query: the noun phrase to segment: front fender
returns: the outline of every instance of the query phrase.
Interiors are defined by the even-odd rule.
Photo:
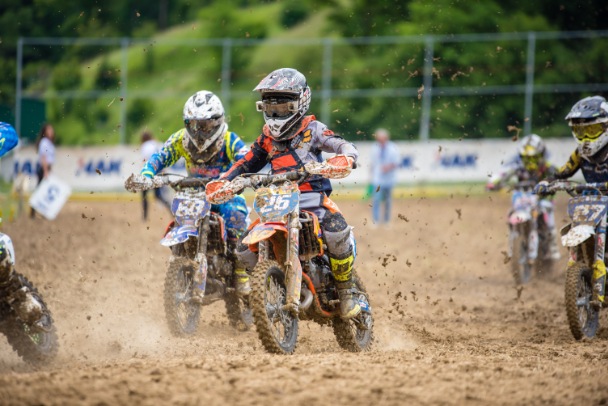
[[[243,244],[249,245],[253,245],[259,242],[267,239],[276,233],[276,231],[282,231],[287,233],[287,229],[285,225],[281,224],[263,223],[255,226],[251,229],[246,237],[242,240]]]
[[[173,228],[161,239],[160,244],[164,246],[170,247],[184,242],[190,237],[198,237],[198,227],[193,224],[185,224]]]
[[[595,234],[595,227],[588,225],[578,225],[570,228],[561,238],[562,244],[567,247],[574,247],[579,245]]]
[[[527,221],[531,220],[532,216],[531,212],[530,211],[522,210],[517,210],[510,214],[509,219],[509,224],[514,225],[515,225],[527,222]]]

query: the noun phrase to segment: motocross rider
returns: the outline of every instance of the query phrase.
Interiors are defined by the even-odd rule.
[[[250,151],[220,178],[230,181],[241,174],[258,172],[269,162],[271,173],[280,173],[300,169],[310,161],[323,162],[322,152],[336,153],[346,155],[351,168],[358,158],[358,152],[353,144],[336,135],[324,124],[316,120],[314,115],[307,115],[311,100],[311,91],[303,74],[292,68],[281,68],[270,73],[253,89],[260,93],[261,101],[256,102],[256,109],[263,114],[265,124],[260,135],[253,144]],[[332,189],[330,181],[319,176],[314,176],[299,186],[300,192],[300,208],[313,212],[318,216],[327,246],[331,268],[339,292],[341,317],[348,319],[354,317],[361,311],[361,307],[353,297],[353,286],[352,274],[354,259],[354,246],[350,239],[351,229],[336,205],[329,199]],[[241,243],[237,249],[237,253],[247,268],[254,269],[258,257]]]
[[[8,235],[0,233],[0,298],[8,302],[15,311],[18,317],[24,321],[33,323],[42,328],[46,328],[49,319],[45,316],[42,305],[38,301],[33,293],[16,272],[14,267],[15,261],[12,241]],[[9,124],[0,122],[0,158],[16,146],[18,142],[18,136],[14,128]]]
[[[183,108],[183,118],[185,127],[172,134],[157,153],[153,154],[145,164],[140,174],[145,177],[152,178],[166,167],[173,165],[181,158],[185,159],[188,176],[199,177],[218,178],[229,169],[233,163],[243,158],[248,151],[246,144],[241,140],[237,134],[228,130],[228,126],[225,120],[225,112],[221,101],[213,92],[202,90],[189,97]],[[217,205],[212,205],[211,210],[220,214],[224,220],[227,230],[229,247],[233,250],[236,245],[238,239],[246,229],[248,211],[245,199],[239,195],[227,202]],[[248,295],[251,290],[248,274],[243,266],[237,261],[234,268],[235,278],[235,287],[239,295],[244,296]],[[195,300],[201,300],[204,293],[201,289],[194,289]]]
[[[555,173],[554,178],[559,179],[566,179],[571,177],[580,169],[586,182],[590,183],[603,182],[608,182],[608,104],[605,97],[597,96],[587,97],[575,103],[565,118],[572,131],[574,137],[578,145],[565,164]],[[593,280],[593,292],[592,305],[597,308],[604,302],[605,294],[606,267],[603,261],[599,261],[594,265]],[[536,185],[535,192],[540,193],[546,192],[549,183],[545,181]]]
[[[541,137],[536,134],[531,134],[522,138],[518,145],[518,154],[516,159],[505,167],[504,171],[494,178],[486,185],[486,189],[492,191],[500,190],[514,179],[518,182],[529,181],[537,183],[551,176],[557,171],[557,167],[548,162],[547,157],[547,149]],[[546,259],[559,260],[561,256],[557,244],[557,234],[555,226],[554,205],[551,196],[546,196],[539,199],[539,203],[542,211],[545,215],[545,224],[549,237],[549,248]],[[529,258],[532,261],[536,258]]]

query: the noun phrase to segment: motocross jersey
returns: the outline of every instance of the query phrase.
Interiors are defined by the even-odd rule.
[[[567,163],[562,166],[555,175],[556,178],[561,179],[566,179],[572,177],[580,168],[587,183],[608,182],[608,146],[605,146],[594,155],[590,157],[582,157],[579,152],[578,147],[571,155]]]
[[[200,177],[219,178],[220,175],[229,170],[233,163],[244,157],[248,150],[247,146],[235,133],[228,131],[224,134],[224,145],[211,161],[205,163],[187,150],[185,144],[188,140],[184,136],[187,129],[182,129],[172,134],[159,151],[153,154],[143,167],[141,174],[147,176],[154,176],[163,169],[176,163],[179,159],[183,157],[186,163],[186,168],[189,176]]]
[[[322,152],[342,154],[352,157],[356,161],[359,153],[353,144],[336,135],[324,124],[316,120],[314,115],[310,115],[303,118],[299,129],[294,137],[286,141],[274,141],[266,124],[263,128],[263,132],[252,145],[250,151],[221,177],[230,181],[242,173],[255,173],[261,170],[269,162],[271,174],[281,173],[302,168],[306,163],[314,161],[323,162]],[[301,192],[322,192],[329,196],[332,190],[330,180],[316,175],[299,186]]]
[[[514,179],[520,182],[523,181],[531,181],[537,183],[541,181],[554,176],[558,169],[556,166],[544,161],[536,170],[529,170],[525,168],[521,159],[519,157],[510,164],[508,164],[505,169],[497,178],[492,180],[491,182],[494,186],[501,187],[509,182],[509,180]]]

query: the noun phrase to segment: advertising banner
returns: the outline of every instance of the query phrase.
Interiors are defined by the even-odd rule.
[[[502,166],[514,158],[517,153],[517,143],[510,140],[435,140],[426,142],[396,142],[400,152],[401,164],[398,173],[398,183],[404,185],[433,183],[486,182],[493,173],[500,172]],[[107,147],[97,146],[95,147],[58,147],[56,154],[56,162],[53,168],[53,175],[67,183],[74,191],[87,192],[122,191],[125,179],[132,173],[139,173],[144,164],[137,146],[117,146]],[[359,166],[349,177],[335,181],[336,185],[355,186],[366,186],[370,179],[370,154],[373,143],[369,142],[355,143],[360,153]],[[21,148],[15,152],[13,164],[13,177],[20,172],[32,177],[30,184],[35,184],[37,157],[33,148]],[[565,163],[577,145],[572,138],[546,139],[550,162],[560,166]],[[169,168],[167,172],[184,174],[184,164],[180,161],[173,168]]]

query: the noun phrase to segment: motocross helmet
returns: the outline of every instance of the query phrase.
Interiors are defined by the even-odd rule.
[[[287,68],[281,68],[270,73],[253,89],[261,93],[261,101],[256,102],[257,111],[263,112],[265,122],[268,127],[271,137],[276,141],[285,141],[294,137],[297,130],[296,124],[301,120],[309,109],[311,98],[311,91],[303,74],[295,69]]]
[[[183,118],[186,130],[184,138],[184,147],[193,155],[195,155],[203,161],[207,162],[217,154],[223,145],[223,135],[228,128],[225,122],[224,109],[220,99],[213,93],[208,91],[202,90],[191,96],[186,102],[183,111]]]
[[[608,104],[605,98],[600,96],[591,96],[583,99],[577,102],[565,118],[572,130],[572,134],[578,143],[578,147],[580,155],[587,158],[594,155],[608,143]]]
[[[521,139],[518,148],[518,153],[526,171],[536,171],[541,167],[545,159],[546,153],[546,147],[541,137],[536,134],[530,134]]]

